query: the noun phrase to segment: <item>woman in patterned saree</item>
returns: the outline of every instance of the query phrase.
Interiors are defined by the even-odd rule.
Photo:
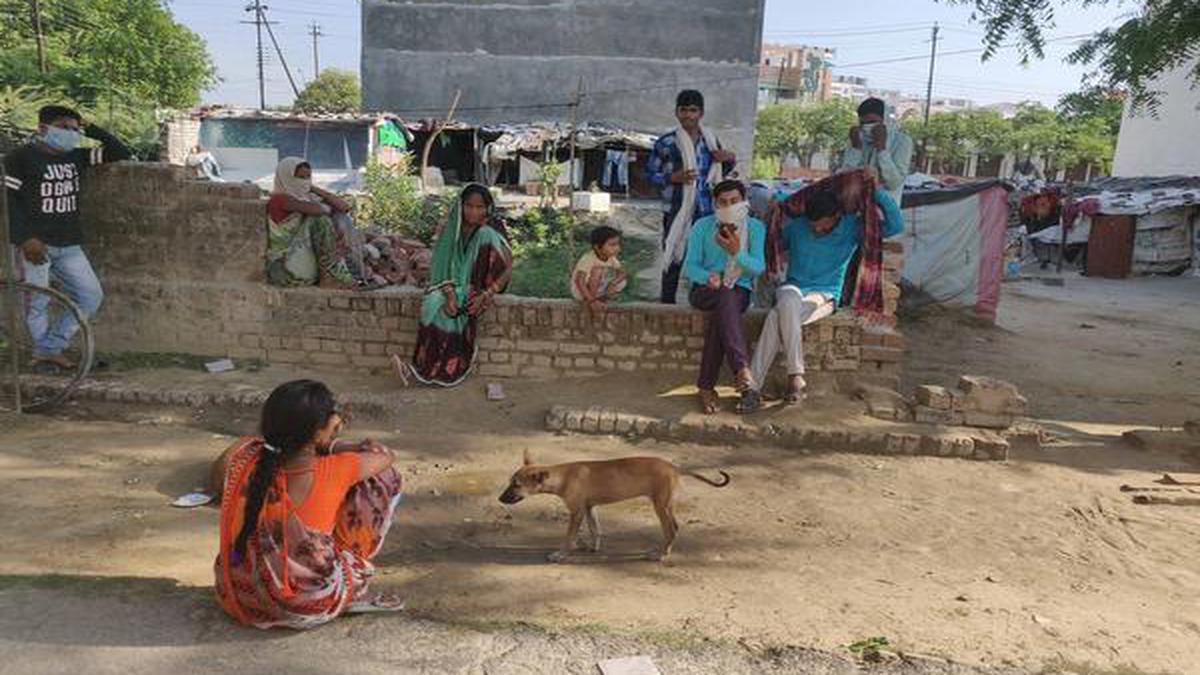
[[[278,626],[299,629],[315,627],[348,612],[399,610],[404,606],[395,596],[367,592],[374,569],[371,560],[381,547],[401,495],[401,477],[393,467],[392,451],[370,440],[355,444],[334,441],[345,422],[336,409],[333,394],[323,383],[299,379],[276,387],[262,407],[261,436],[242,439],[226,452],[220,519],[220,549],[214,564],[216,594],[221,607],[238,622],[264,629]]]
[[[411,369],[421,383],[455,386],[468,376],[474,363],[478,317],[491,307],[495,295],[504,291],[511,276],[512,256],[503,225],[493,218],[494,199],[486,187],[473,183],[464,188],[435,244],[430,279],[422,304],[418,333]]]

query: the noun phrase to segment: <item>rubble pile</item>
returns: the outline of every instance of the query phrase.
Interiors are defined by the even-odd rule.
[[[372,282],[375,286],[392,285],[403,285],[423,287],[429,279],[432,251],[424,244],[418,240],[399,235],[373,234],[367,233],[364,249],[364,261],[373,275]]]

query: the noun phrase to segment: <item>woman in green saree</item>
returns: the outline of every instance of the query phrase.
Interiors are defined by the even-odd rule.
[[[459,384],[468,376],[473,366],[476,352],[477,318],[492,306],[495,295],[504,291],[511,277],[512,256],[503,225],[494,219],[494,199],[485,186],[471,183],[464,188],[452,208],[448,221],[438,237],[434,248],[430,280],[423,300],[415,351],[412,361],[412,371],[418,381],[447,387]]]

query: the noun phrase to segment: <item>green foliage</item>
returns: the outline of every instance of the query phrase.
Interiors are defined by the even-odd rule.
[[[1159,103],[1159,92],[1153,88],[1155,79],[1161,73],[1178,68],[1191,66],[1189,73],[1194,83],[1200,86],[1200,60],[1195,60],[1200,53],[1200,0],[1144,0],[1136,14],[1114,27],[1105,28],[1083,43],[1066,58],[1068,62],[1079,64],[1095,64],[1098,82],[1107,90],[1128,89],[1133,108],[1154,111]],[[1017,47],[1024,62],[1033,57],[1044,58],[1045,30],[1054,25],[1054,4],[1049,0],[942,0],[947,3],[973,6],[975,18],[983,23],[986,30],[984,59],[990,58],[1005,45],[1010,34],[1015,34]],[[1124,0],[1061,0],[1060,4],[1072,3],[1084,6],[1119,3]]]
[[[356,216],[359,222],[388,232],[415,238],[430,246],[438,231],[447,219],[450,207],[456,197],[452,190],[441,196],[426,196],[421,191],[416,177],[410,173],[411,156],[403,153],[399,162],[392,166],[385,165],[375,157],[370,157],[365,171],[363,183],[364,194],[358,198],[356,205]]]
[[[186,107],[199,103],[201,91],[217,82],[216,73],[202,38],[175,21],[162,0],[41,0],[48,72],[44,74],[39,69],[36,40],[28,3],[21,0],[0,0],[0,85],[28,85],[86,106],[98,105],[104,96],[117,99],[124,110],[152,107]]]
[[[752,163],[751,175],[752,179],[771,179],[776,177],[780,168],[779,161],[773,158],[756,154],[753,158]]]
[[[361,89],[357,76],[351,72],[335,69],[325,69],[301,91],[292,108],[299,112],[314,113],[318,112],[333,113],[358,112],[361,108]]]
[[[1115,91],[1093,86],[1063,96],[1059,99],[1057,110],[1061,117],[1071,122],[1077,122],[1088,119],[1097,119],[1103,122],[1109,134],[1115,137],[1119,134],[1123,113],[1125,95],[1120,91]]]
[[[832,157],[844,150],[849,143],[848,130],[857,122],[853,103],[842,98],[812,105],[779,104],[768,107],[759,112],[755,128],[755,151],[757,155],[773,158],[780,163],[789,155],[796,155],[804,166],[810,166],[814,155],[820,152]]]
[[[982,110],[931,114],[927,128],[917,115],[904,120],[902,126],[919,146],[923,143],[934,171],[941,173],[960,173],[973,153],[991,157],[1012,153],[1020,160],[1036,157],[1044,159],[1050,169],[1090,164],[1105,171],[1109,167],[1114,152],[1119,118],[1114,129],[1111,108],[1102,102],[1080,98],[1064,97],[1070,104],[1062,104],[1058,112],[1036,103],[1023,103],[1012,119],[1006,120],[996,111]]]
[[[509,237],[513,247],[514,261],[513,276],[508,293],[529,297],[556,298],[571,299],[570,276],[576,262],[590,247],[588,236],[595,223],[585,219],[578,219],[568,210],[539,208],[530,210],[508,221]],[[622,250],[620,258],[629,278],[623,297],[628,298],[637,297],[637,274],[654,263],[657,248],[654,243],[628,236],[622,238]]]
[[[854,642],[846,646],[847,650],[857,655],[862,656],[878,652],[882,649],[888,648],[890,645],[888,638],[880,636],[875,636]]]

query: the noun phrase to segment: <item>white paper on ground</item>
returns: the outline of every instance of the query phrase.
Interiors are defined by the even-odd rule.
[[[648,656],[634,656],[614,659],[598,662],[598,666],[602,675],[662,675],[660,671]]]
[[[499,383],[488,383],[486,387],[486,396],[489,401],[497,401],[504,400],[505,394],[502,385]]]
[[[235,369],[235,366],[231,359],[227,358],[205,363],[206,370],[210,373],[219,373],[231,371]]]

